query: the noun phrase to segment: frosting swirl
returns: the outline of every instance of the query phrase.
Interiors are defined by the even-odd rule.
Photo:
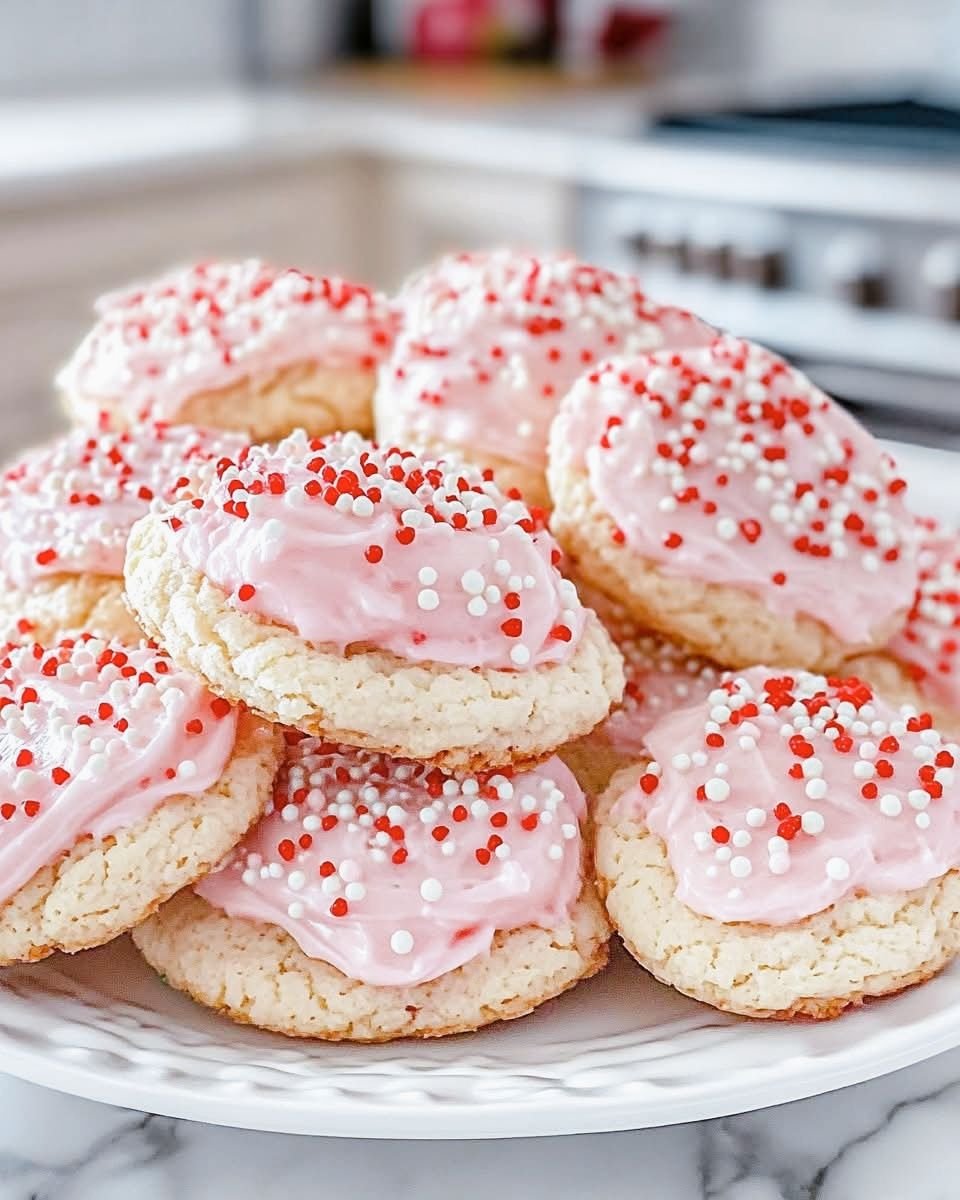
[[[664,841],[677,881],[676,894],[689,908],[719,921],[782,925],[794,923],[858,892],[880,894],[917,889],[960,865],[960,781],[957,777],[958,745],[944,741],[929,716],[909,706],[893,708],[858,678],[838,679],[811,674],[773,675],[762,666],[725,679],[704,702],[669,713],[646,734],[654,761],[615,805],[614,820],[640,817]]]
[[[76,429],[17,458],[0,477],[0,541],[3,545],[2,577],[18,589],[27,589],[38,579],[58,573],[79,574],[86,572],[121,577],[129,528],[158,501],[170,501],[195,483],[204,466],[226,454],[237,455],[246,441],[241,435],[150,422],[131,431],[115,434]]]
[[[102,297],[97,304],[98,320],[59,375],[57,383],[92,424],[98,420],[100,406],[106,401],[119,402],[134,415],[173,420],[190,396],[233,385],[246,377],[266,374],[300,362],[314,361],[325,367],[374,369],[390,349],[396,330],[396,315],[384,295],[336,277],[316,277],[294,268],[281,269],[255,259],[232,263],[202,262]]]
[[[538,257],[498,249],[489,253],[448,255],[407,283],[397,300],[404,314],[404,331],[381,375],[378,398],[380,436],[413,443],[453,445],[543,470],[549,425],[558,403],[580,373],[592,364],[615,353],[636,353],[666,345],[704,344],[714,333],[702,321],[683,311],[650,302],[635,278],[586,264],[569,255]]]
[[[551,473],[559,484],[566,470],[585,472],[593,495],[615,524],[613,539],[658,565],[662,573],[748,589],[780,615],[806,614],[820,620],[839,638],[854,644],[911,606],[917,577],[915,524],[903,501],[906,484],[889,458],[864,428],[798,371],[759,345],[722,335],[710,347],[612,360],[581,378],[564,401],[551,433]]]
[[[311,440],[299,430],[274,447],[254,447],[232,462],[222,463],[197,500],[177,502],[166,516],[183,559],[227,593],[238,608],[287,626],[311,643],[345,649],[353,643],[376,647],[413,661],[520,670],[567,660],[577,647],[586,617],[575,588],[558,573],[559,550],[536,516],[518,499],[507,499],[487,474],[465,465],[423,459],[397,448],[380,448],[353,433]]]
[[[287,761],[277,778],[273,807],[217,871],[195,884],[196,893],[231,916],[272,924],[286,930],[308,956],[328,962],[350,978],[381,986],[407,986],[434,979],[489,951],[494,932],[535,924],[549,929],[565,919],[580,890],[582,794],[570,772],[555,758],[531,771],[455,778],[437,769],[291,734]]]
[[[85,636],[45,648],[38,645],[0,648],[0,902],[6,901],[40,870],[68,851],[83,837],[102,838],[147,818],[168,796],[203,792],[218,780],[232,753],[236,736],[237,711],[226,701],[214,698],[194,677],[179,670],[163,652],[145,645],[134,648]]]

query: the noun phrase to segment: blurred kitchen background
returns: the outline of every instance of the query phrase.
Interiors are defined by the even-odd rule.
[[[91,299],[102,290],[193,257],[256,255],[393,287],[409,270],[446,249],[508,243],[534,249],[572,248],[588,258],[640,274],[650,292],[788,354],[883,433],[931,445],[960,446],[960,0],[650,0],[646,3],[534,0],[0,0],[0,421],[7,451],[51,429],[58,422],[50,378],[89,323]]]

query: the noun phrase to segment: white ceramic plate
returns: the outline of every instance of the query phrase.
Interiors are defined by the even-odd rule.
[[[648,1127],[740,1112],[816,1094],[883,1074],[960,1044],[960,963],[931,983],[828,1023],[749,1022],[725,1016],[655,983],[622,953],[604,974],[521,1020],[468,1036],[370,1047],[300,1042],[233,1025],[168,988],[146,967],[127,938],[99,950],[4,972],[0,984],[0,1061],[4,1070],[35,1082],[94,1099],[167,1115],[261,1130],[348,1136],[433,1139],[525,1136]]]
[[[99,950],[0,972],[0,1068],[34,1082],[93,1099],[166,1115],[262,1130],[349,1136],[434,1139],[526,1136],[638,1128],[701,1119],[777,1104],[866,1080],[960,1045],[960,962],[922,988],[868,1006],[835,1022],[782,1024],[744,1021],[715,1012],[657,984],[621,953],[606,973],[522,1020],[466,1037],[369,1047],[299,1042],[232,1025],[163,985],[141,960],[127,938]],[[957,520],[956,456],[895,448],[916,489],[917,508]]]

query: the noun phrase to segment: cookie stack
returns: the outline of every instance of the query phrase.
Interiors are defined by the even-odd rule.
[[[566,568],[624,653],[625,699],[604,724],[562,752],[596,802],[598,882],[612,919],[635,957],[662,980],[718,1007],[754,1016],[834,1015],[868,997],[899,990],[934,973],[960,950],[955,829],[960,797],[952,738],[960,727],[958,537],[910,514],[897,468],[856,421],[775,353],[650,303],[636,283],[565,260],[493,254],[446,259],[408,285],[412,313],[382,370],[377,405],[380,426],[487,461],[503,456],[528,488],[546,473],[551,528],[566,553]]]
[[[361,1040],[458,1032],[525,1012],[599,969],[606,957],[607,922],[583,867],[584,794],[552,750],[601,721],[623,688],[620,658],[602,625],[557,570],[557,545],[522,501],[509,499],[478,469],[378,447],[354,433],[312,439],[299,430],[273,446],[256,446],[221,462],[200,492],[146,515],[131,531],[126,562],[127,597],[144,629],[213,692],[288,728],[288,755],[268,814],[219,871],[135,931],[135,941],[150,962],[176,985],[233,1016],[289,1034]]]
[[[105,298],[94,327],[58,380],[76,430],[12,463],[0,482],[4,646],[0,660],[0,963],[97,945],[125,931],[168,982],[233,1018],[292,1035],[365,1041],[460,1032],[527,1012],[604,966],[611,920],[636,960],[669,985],[718,1007],[754,1016],[826,1016],[929,977],[960,952],[960,748],[949,739],[960,726],[960,548],[956,535],[910,515],[897,469],[862,427],[780,357],[649,299],[636,280],[571,259],[498,252],[447,257],[412,280],[394,301],[356,285],[259,263],[202,264]]]
[[[549,476],[554,501],[553,526],[577,573],[619,605],[620,639],[628,658],[629,688],[649,698],[576,748],[576,757],[605,752],[604,774],[621,767],[598,803],[597,871],[609,912],[632,954],[659,978],[718,1007],[755,1016],[832,1016],[863,999],[899,990],[936,972],[960,951],[960,861],[955,834],[960,793],[955,771],[956,683],[949,678],[959,614],[954,536],[919,552],[917,524],[905,505],[905,482],[870,435],[798,371],[760,347],[725,334],[706,347],[613,360],[581,378],[564,400],[551,432]],[[925,710],[924,687],[940,704],[939,727]],[[623,636],[633,622],[649,633]],[[643,751],[624,734],[630,724]]]

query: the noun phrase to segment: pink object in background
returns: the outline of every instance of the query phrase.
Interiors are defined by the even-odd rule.
[[[379,30],[379,40],[387,43],[383,48],[393,55],[404,55],[427,61],[461,62],[486,57],[527,57],[544,43],[553,25],[554,0],[453,0],[427,0],[419,3],[402,0],[387,1],[376,6],[375,22]]]

